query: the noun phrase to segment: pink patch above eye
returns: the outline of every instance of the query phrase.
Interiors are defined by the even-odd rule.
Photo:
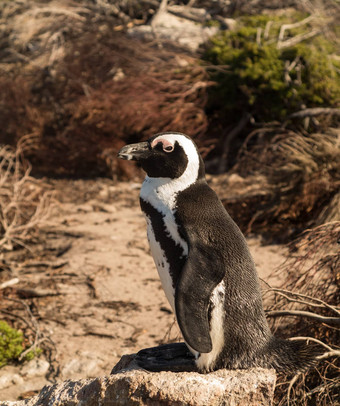
[[[173,148],[173,144],[168,140],[164,138],[156,138],[156,139],[152,141],[151,146],[153,149],[158,143],[162,143],[163,149],[170,146]]]

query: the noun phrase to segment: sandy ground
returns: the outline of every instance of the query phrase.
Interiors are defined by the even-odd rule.
[[[57,381],[97,376],[108,374],[123,354],[132,353],[146,347],[180,339],[180,334],[169,305],[166,300],[147,243],[145,221],[139,207],[138,198],[140,183],[115,183],[108,180],[70,181],[49,181],[52,188],[56,189],[58,201],[51,225],[44,231],[45,249],[26,256],[23,252],[20,264],[13,254],[8,256],[7,263],[16,265],[10,277],[20,279],[16,285],[6,289],[6,293],[26,292],[26,299],[38,324],[42,337],[47,337],[50,350],[48,357],[44,352],[39,358],[19,366],[7,366],[0,369],[0,400],[16,400],[19,396],[27,397],[47,384]],[[267,281],[270,273],[284,260],[284,248],[276,245],[262,246],[259,238],[248,238],[249,246],[255,260],[260,277]]]

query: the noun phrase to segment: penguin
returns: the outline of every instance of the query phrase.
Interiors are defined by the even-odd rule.
[[[197,370],[204,373],[223,368],[236,369],[255,367],[273,368],[279,371],[301,371],[313,364],[312,350],[303,342],[284,340],[273,336],[268,325],[263,308],[259,279],[245,237],[228,213],[217,195],[206,182],[204,163],[196,145],[190,137],[178,132],[162,132],[145,141],[124,146],[118,153],[118,158],[137,161],[146,173],[140,192],[140,205],[147,224],[147,235],[152,255],[167,299],[175,315],[185,343],[169,344],[140,351],[139,360],[147,370]]]

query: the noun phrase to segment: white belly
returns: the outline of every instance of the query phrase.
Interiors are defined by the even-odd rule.
[[[159,243],[156,239],[153,230],[150,219],[146,215],[147,229],[147,234],[152,255],[160,278],[162,285],[164,291],[168,301],[174,313],[175,313],[175,290],[173,286],[173,282],[170,273],[170,266],[168,262],[164,252]]]

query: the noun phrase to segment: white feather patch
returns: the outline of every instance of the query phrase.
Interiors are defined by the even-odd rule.
[[[224,343],[224,311],[225,313],[224,305],[225,285],[223,280],[213,291],[211,298],[214,307],[211,313],[210,328],[210,334],[212,342],[212,351],[208,353],[201,353],[199,357],[196,361],[197,366],[201,370],[212,370],[216,361],[217,357],[223,349]],[[196,357],[197,359],[197,353],[193,352]]]
[[[168,178],[153,178],[146,176],[144,183],[143,183],[140,196],[158,209],[158,205],[161,210],[165,207],[164,206],[171,210],[175,210],[176,198],[177,194],[187,188],[197,180],[199,168],[199,157],[195,146],[191,140],[182,135],[176,134],[167,134],[163,135],[160,135],[159,138],[170,140],[173,144],[177,141],[184,151],[187,156],[188,162],[187,166],[183,174],[179,177],[174,179]],[[158,136],[154,141],[154,144],[157,140]]]
[[[154,178],[146,176],[141,189],[140,196],[141,198],[152,205],[156,209],[163,214],[165,223],[166,230],[171,238],[182,247],[184,256],[188,254],[188,247],[186,242],[179,236],[177,225],[175,221],[174,214],[176,210],[176,197],[179,192],[184,190],[197,180],[199,168],[199,157],[195,146],[191,140],[182,135],[176,134],[163,134],[156,138],[153,143],[157,144],[157,138],[166,139],[173,144],[177,141],[184,151],[187,156],[188,162],[187,166],[183,174],[178,178],[173,179],[169,178]]]
[[[165,227],[168,234],[183,250],[183,255],[188,256],[188,246],[185,240],[180,237],[174,215],[176,208],[176,197],[179,192],[185,189],[195,182],[198,176],[199,164],[199,159],[197,151],[190,139],[178,134],[163,134],[156,138],[153,142],[156,146],[158,138],[165,139],[173,144],[177,141],[183,149],[188,158],[188,165],[184,172],[180,177],[175,179],[167,178],[154,178],[146,176],[140,192],[140,197],[145,201],[149,203],[159,212],[163,214]],[[156,240],[152,228],[151,221],[147,218],[147,230],[151,251],[165,292],[171,306],[174,311],[174,288],[172,287],[171,278],[169,271],[169,264],[164,253],[159,244]],[[159,266],[162,262],[165,266]]]
[[[155,237],[151,222],[148,216],[145,216],[147,224],[147,234],[152,255],[160,278],[162,285],[164,291],[168,301],[174,312],[175,312],[175,305],[174,301],[175,291],[170,274],[170,266],[168,262],[164,252]]]

